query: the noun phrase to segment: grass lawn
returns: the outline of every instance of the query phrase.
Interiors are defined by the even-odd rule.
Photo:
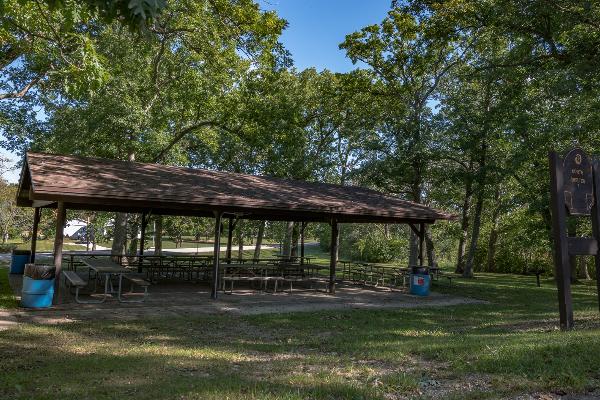
[[[193,237],[185,237],[180,247],[178,244],[177,247],[182,248],[210,247],[213,247],[213,241],[211,236],[207,241],[205,237],[202,237],[199,242],[196,242]],[[162,243],[163,249],[169,249],[176,248],[176,244],[173,240],[168,237],[164,237]],[[263,242],[264,247],[272,244],[279,245],[272,240],[266,239]],[[221,239],[221,246],[226,246],[227,242],[227,236],[223,236]],[[243,244],[246,246],[254,246],[254,242],[247,241]],[[147,239],[147,246],[152,246],[152,241]],[[237,245],[235,242],[232,249],[237,250]]]
[[[9,309],[14,308],[18,306],[17,302],[13,295],[13,292],[9,285],[8,276],[8,268],[0,268],[0,310],[5,309]]]
[[[472,280],[454,279],[451,288],[442,279],[435,290],[489,300],[487,305],[466,305],[444,308],[384,310],[380,311],[357,310],[249,316],[224,315],[189,318],[152,318],[126,322],[87,322],[49,326],[26,324],[0,333],[0,399],[110,399],[117,398],[156,399],[361,399],[439,398],[472,399],[511,397],[529,393],[584,393],[600,387],[600,322],[595,287],[591,282],[573,287],[577,328],[569,333],[556,330],[557,320],[556,294],[552,280],[544,281],[541,288],[535,287],[535,277],[481,274]]]
[[[54,252],[54,239],[45,239],[43,240],[38,240],[36,243],[36,252]],[[75,250],[84,251],[85,249],[85,245],[79,245],[66,239],[63,245],[63,251],[70,251]],[[27,250],[31,249],[31,242],[24,243],[20,242],[13,242],[17,244],[17,249]]]

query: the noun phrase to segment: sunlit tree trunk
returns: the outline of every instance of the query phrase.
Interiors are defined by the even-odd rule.
[[[125,256],[125,252],[127,237],[127,213],[116,213],[114,223],[114,228],[113,241],[112,245],[111,254],[115,256]]]
[[[260,256],[262,244],[264,233],[266,222],[265,220],[261,221],[260,222],[257,235],[256,243],[254,253],[254,259],[256,260],[260,258]]]
[[[587,280],[590,280],[591,278],[588,268],[588,260],[593,259],[594,258],[586,257],[582,256],[581,258],[580,256],[580,278]]]
[[[294,221],[288,221],[286,225],[285,238],[284,237],[283,248],[283,256],[288,257],[291,255],[292,237],[294,225]]]
[[[90,233],[91,231],[90,229],[91,227],[89,214],[86,218],[86,251],[90,251]]]

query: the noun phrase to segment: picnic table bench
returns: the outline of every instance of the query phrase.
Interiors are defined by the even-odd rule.
[[[148,294],[148,287],[150,286],[150,282],[147,281],[138,275],[130,274],[120,274],[119,278],[118,301],[125,303],[131,303],[144,302]],[[140,287],[144,290],[142,298],[134,300],[123,296],[123,291],[122,291],[124,279],[129,282],[130,286],[129,294],[134,293],[134,289],[136,286]]]
[[[240,265],[230,264],[223,266],[223,274],[221,279],[223,292],[226,292],[226,282],[230,282],[230,293],[233,293],[234,282],[242,281],[251,283],[256,282],[260,282],[260,288],[266,290],[269,282],[274,282],[276,292],[278,284],[283,279],[282,277],[270,276],[265,272],[269,267],[262,264],[244,264]]]
[[[108,281],[105,282],[105,287],[104,296],[99,300],[81,300],[79,297],[79,293],[80,289],[85,288],[89,283],[85,281],[74,271],[67,270],[62,272],[61,274],[63,277],[67,286],[71,288],[75,288],[75,301],[80,304],[97,304],[102,303],[106,300],[108,289]]]

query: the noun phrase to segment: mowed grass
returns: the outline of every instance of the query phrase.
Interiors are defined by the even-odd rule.
[[[46,239],[36,241],[36,252],[54,252],[54,240]],[[65,240],[63,247],[63,251],[85,251],[85,244],[77,244],[69,240]],[[17,242],[13,241],[10,243],[14,243],[17,245],[17,249],[26,250],[31,250],[31,242]]]
[[[9,271],[8,268],[0,268],[0,310],[5,309],[11,309],[17,307],[18,303],[15,298],[13,291],[9,285],[8,274]]]
[[[454,278],[451,286],[442,278],[435,289],[439,291],[487,300],[490,304],[416,309],[327,311],[249,316],[228,315],[187,318],[151,318],[132,321],[84,322],[49,326],[25,324],[0,334],[0,399],[108,399],[128,397],[138,399],[360,399],[439,398],[472,399],[510,397],[527,393],[584,393],[600,387],[600,322],[595,287],[591,282],[573,287],[577,328],[569,333],[557,330],[556,291],[551,280],[544,281],[541,288],[535,287],[535,277],[482,274],[471,280]]]

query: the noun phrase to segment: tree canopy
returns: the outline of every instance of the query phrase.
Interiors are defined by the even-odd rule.
[[[458,214],[459,222],[434,226],[428,233],[428,249],[437,245],[438,260],[451,263],[468,277],[476,270],[526,272],[533,268],[551,269],[547,152],[552,149],[563,151],[576,143],[590,153],[598,152],[600,5],[592,1],[490,0],[439,0],[393,1],[384,21],[349,33],[340,46],[358,67],[349,73],[295,69],[291,55],[278,40],[288,22],[250,0],[98,2],[4,0],[0,17],[0,126],[4,148],[21,154],[29,149],[137,160],[366,186]],[[415,261],[417,240],[408,229],[348,226],[341,249],[354,257]],[[164,226],[175,235],[198,228],[175,219]]]

